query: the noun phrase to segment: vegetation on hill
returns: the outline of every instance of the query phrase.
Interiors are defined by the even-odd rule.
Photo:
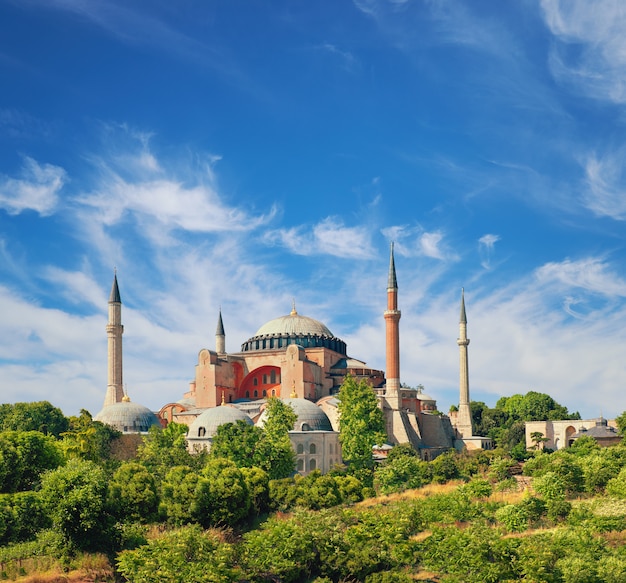
[[[431,462],[422,461],[408,445],[395,446],[384,463],[371,467],[362,462],[321,475],[283,477],[285,458],[275,454],[267,466],[254,462],[271,439],[280,448],[292,419],[278,406],[268,435],[259,429],[235,425],[222,428],[211,453],[190,454],[184,444],[184,427],[172,424],[164,431],[152,430],[131,460],[112,459],[109,445],[120,436],[94,421],[86,411],[71,419],[58,435],[10,429],[0,433],[0,577],[12,579],[37,573],[37,581],[46,581],[43,571],[51,571],[50,582],[62,578],[53,571],[82,567],[83,579],[140,582],[332,582],[401,583],[416,580],[461,583],[508,581],[583,583],[626,581],[626,444],[602,449],[590,438],[580,438],[571,448],[552,453],[532,450],[521,464],[505,447],[469,454],[445,453]],[[516,400],[495,407],[517,421],[525,405]],[[368,427],[376,434],[379,428],[375,419]],[[549,404],[547,411],[557,411],[557,404]]]

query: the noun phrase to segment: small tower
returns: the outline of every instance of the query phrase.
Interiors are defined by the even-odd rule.
[[[470,406],[469,385],[468,348],[470,341],[467,337],[467,321],[464,297],[464,290],[462,289],[459,330],[459,336],[457,343],[459,347],[460,357],[460,391],[459,408],[457,416],[456,429],[459,438],[467,438],[473,436],[472,425],[472,419]]]
[[[394,248],[392,241],[390,251],[390,260],[388,277],[387,296],[387,309],[384,313],[384,317],[386,322],[386,388],[385,395],[387,402],[391,409],[398,410],[400,405],[400,361],[399,338],[399,321],[402,313],[398,309],[398,290],[394,258]]]
[[[226,353],[225,344],[225,334],[221,311],[220,307],[216,333],[216,352],[221,355]]]
[[[114,273],[114,278],[108,304],[108,322],[106,329],[108,340],[108,379],[107,390],[104,402],[104,407],[116,403],[122,402],[125,395],[123,386],[122,359],[122,336],[124,329],[121,323],[121,308],[122,304],[117,280],[116,273]]]

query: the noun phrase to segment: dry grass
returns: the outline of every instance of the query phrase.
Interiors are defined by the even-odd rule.
[[[72,570],[66,571],[58,561],[45,557],[15,561],[8,564],[2,565],[3,580],[15,581],[22,583],[96,583],[115,582],[113,567],[107,557],[101,554],[85,554],[76,558]]]
[[[455,480],[442,484],[429,484],[417,489],[407,490],[403,492],[386,495],[381,495],[371,498],[366,499],[356,505],[358,507],[362,507],[366,508],[378,505],[385,505],[393,502],[416,499],[421,499],[438,494],[447,493],[454,490],[465,482],[459,480]]]

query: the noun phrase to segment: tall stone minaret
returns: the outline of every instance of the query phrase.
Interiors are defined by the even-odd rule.
[[[108,340],[108,379],[107,390],[104,402],[105,407],[115,403],[122,402],[124,395],[122,368],[122,341],[123,327],[121,323],[121,299],[116,274],[115,272],[111,291],[108,303],[108,322],[106,329]]]
[[[216,333],[216,352],[219,354],[226,354],[225,343],[225,334],[222,317],[221,308],[220,308],[217,326]]]
[[[471,437],[473,433],[472,428],[472,419],[470,406],[469,385],[468,348],[470,341],[467,337],[467,322],[464,297],[464,291],[462,288],[461,305],[460,312],[459,337],[457,341],[460,353],[460,390],[459,409],[457,417],[456,429],[459,436],[464,438]]]
[[[386,322],[386,386],[385,397],[387,402],[391,409],[398,410],[400,406],[400,362],[399,339],[399,321],[402,313],[398,309],[398,290],[392,241],[391,245],[387,292],[387,309],[384,313],[384,317]]]

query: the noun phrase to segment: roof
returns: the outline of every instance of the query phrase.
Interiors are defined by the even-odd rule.
[[[282,398],[281,400],[290,406],[298,416],[293,429],[295,431],[333,431],[331,423],[325,412],[313,402],[300,398]],[[264,411],[256,424],[263,426],[267,415],[267,410]]]
[[[253,423],[250,417],[235,407],[228,405],[222,405],[210,408],[203,411],[193,422],[189,427],[188,438],[199,438],[197,437],[211,438],[215,435],[219,426],[231,423],[235,423],[240,420],[248,424],[252,425]],[[204,429],[203,435],[200,435],[200,428]]]
[[[117,280],[116,273],[115,272],[113,282],[111,292],[110,291],[109,303],[121,303],[121,298],[120,294]]]
[[[294,308],[290,314],[269,321],[259,328],[254,337],[264,336],[287,335],[291,336],[296,335],[305,335],[335,337],[331,331],[322,323],[312,318],[300,315]]]
[[[392,241],[391,245],[390,256],[390,261],[388,279],[388,284],[387,289],[398,289],[394,257],[393,248],[394,246]]]
[[[132,433],[147,432],[152,426],[161,427],[160,423],[156,415],[149,409],[142,405],[128,401],[124,401],[105,406],[93,419],[113,427],[124,433]]]

